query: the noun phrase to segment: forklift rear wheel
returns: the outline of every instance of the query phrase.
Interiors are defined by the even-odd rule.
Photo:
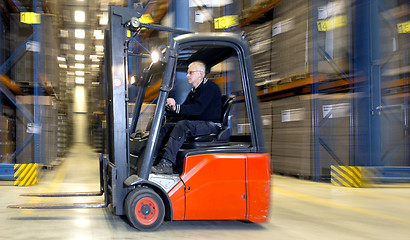
[[[125,202],[125,210],[128,218],[132,225],[139,230],[144,231],[152,231],[158,228],[162,223],[164,219],[165,211],[164,203],[158,194],[153,190],[149,188],[138,187],[134,190],[126,197]]]

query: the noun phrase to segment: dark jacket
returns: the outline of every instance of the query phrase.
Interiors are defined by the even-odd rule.
[[[199,86],[195,90],[194,88],[191,90],[183,104],[177,106],[177,113],[183,116],[188,120],[200,120],[211,121],[217,123],[221,122],[221,110],[222,112],[221,93],[219,87],[211,81],[204,79]]]

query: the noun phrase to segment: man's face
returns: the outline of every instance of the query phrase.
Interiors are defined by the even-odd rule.
[[[189,68],[187,72],[187,76],[188,80],[189,83],[194,85],[194,87],[197,87],[202,80],[202,72],[197,69],[196,65],[194,65],[190,67]]]

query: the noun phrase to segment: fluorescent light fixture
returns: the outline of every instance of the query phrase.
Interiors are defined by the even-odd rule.
[[[75,60],[80,61],[84,61],[85,60],[85,56],[84,55],[76,54],[75,56]]]
[[[78,38],[85,38],[85,30],[81,29],[75,29],[75,37]]]
[[[76,63],[75,66],[75,68],[82,69],[86,68],[85,67],[85,65],[83,64]]]
[[[100,18],[99,23],[101,25],[107,25],[108,23],[108,12],[103,12],[103,14]]]
[[[82,51],[86,50],[85,49],[85,45],[81,43],[76,43],[75,46],[75,50]]]
[[[100,62],[100,59],[92,59],[93,62]]]
[[[99,57],[96,55],[90,55],[90,59],[97,59]]]
[[[94,30],[94,37],[97,39],[104,39],[104,35],[102,30]]]
[[[76,77],[75,79],[75,83],[78,84],[84,84],[85,80],[84,77]]]
[[[66,64],[59,64],[60,69],[61,68],[65,68],[66,70],[67,66]]]
[[[104,46],[100,45],[96,45],[95,47],[97,52],[103,52],[104,50]]]
[[[75,11],[74,13],[74,17],[76,22],[85,22],[85,12],[83,11]]]
[[[57,57],[57,60],[60,61],[65,61],[67,60],[63,57]]]
[[[68,38],[68,30],[61,29],[60,32],[60,37],[64,38]]]
[[[92,85],[99,85],[101,83],[97,82],[92,82]]]
[[[80,76],[84,76],[85,72],[84,74],[84,71],[75,71],[75,75]]]
[[[99,65],[96,65],[94,64],[90,66],[93,68],[99,68]]]

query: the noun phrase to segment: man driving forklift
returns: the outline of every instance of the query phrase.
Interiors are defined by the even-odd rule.
[[[194,86],[192,88],[183,104],[177,104],[174,98],[167,98],[167,109],[176,115],[183,118],[175,123],[166,123],[161,129],[156,153],[164,146],[166,138],[168,140],[165,152],[157,165],[152,167],[152,172],[158,174],[172,174],[174,166],[176,166],[176,158],[177,154],[187,137],[194,137],[218,132],[221,126],[221,114],[222,108],[220,88],[214,83],[205,78],[206,65],[200,61],[194,61],[188,66],[187,75],[188,82]]]

